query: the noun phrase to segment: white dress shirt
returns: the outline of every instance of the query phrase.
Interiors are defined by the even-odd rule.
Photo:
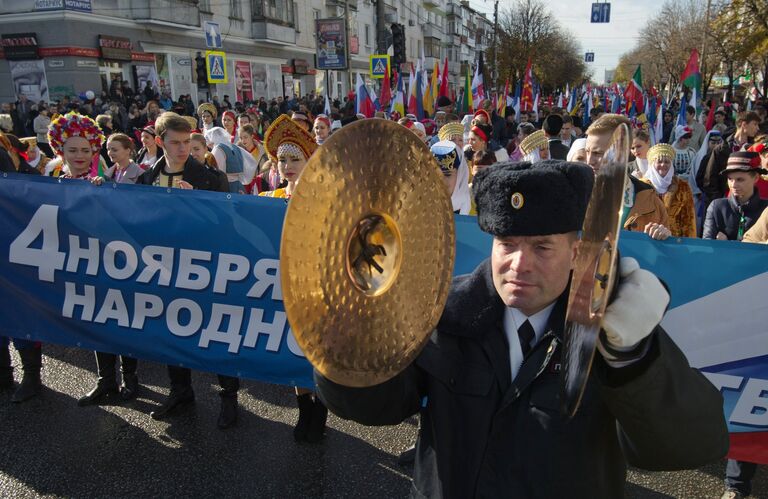
[[[519,328],[527,319],[533,328],[535,335],[535,339],[530,347],[534,346],[546,332],[546,328],[551,312],[555,305],[554,301],[553,303],[531,316],[527,316],[522,312],[515,308],[507,307],[504,316],[503,322],[505,334],[508,340],[511,372],[511,379],[515,380],[523,361],[523,356],[518,333]]]

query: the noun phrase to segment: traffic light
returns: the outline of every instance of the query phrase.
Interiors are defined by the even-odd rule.
[[[393,68],[399,71],[400,64],[405,63],[407,59],[406,53],[405,30],[405,26],[396,23],[391,25],[393,50]]]

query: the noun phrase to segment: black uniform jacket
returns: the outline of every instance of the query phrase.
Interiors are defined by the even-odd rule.
[[[182,175],[182,179],[190,183],[195,189],[212,191],[229,192],[228,184],[215,172],[206,167],[190,156],[186,161]],[[143,173],[137,180],[136,184],[152,185],[166,164],[166,158],[163,156],[150,168]]]
[[[556,159],[565,161],[570,150],[569,147],[564,145],[560,139],[549,139],[548,143],[550,156],[552,159]]]
[[[720,393],[703,375],[690,367],[681,351],[659,326],[652,334],[648,351],[641,361],[621,369],[609,369],[598,352],[578,414],[570,421],[560,413],[559,366],[567,295],[562,295],[551,315],[547,332],[527,355],[515,380],[511,380],[509,350],[502,323],[505,308],[492,283],[490,263],[486,260],[471,275],[456,277],[439,325],[415,362],[395,378],[371,388],[345,388],[315,373],[319,396],[337,416],[369,425],[393,425],[422,410],[412,491],[412,497],[449,498],[623,498],[627,463],[649,470],[673,470],[697,467],[722,457],[727,451],[729,442]]]
[[[737,240],[739,224],[741,216],[739,209],[740,207],[745,219],[744,232],[751,228],[768,205],[768,200],[760,198],[756,188],[753,195],[745,205],[738,206],[734,196],[716,199],[708,206],[703,227],[703,239],[716,239],[718,231],[724,233],[729,240]]]

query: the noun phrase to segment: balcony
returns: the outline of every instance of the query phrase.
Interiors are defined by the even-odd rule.
[[[200,25],[198,9],[197,5],[192,3],[175,0],[133,0],[131,7],[134,21],[139,24],[143,24],[196,26]]]
[[[424,8],[429,9],[439,7],[439,2],[436,0],[423,0],[422,4]]]
[[[345,4],[345,0],[325,0],[326,7],[339,7],[344,8]],[[357,10],[358,8],[358,0],[348,0],[348,2],[350,9]]]
[[[437,26],[433,24],[421,24],[423,36],[425,38],[443,38],[444,36],[443,30]]]
[[[296,30],[292,27],[278,24],[270,20],[265,20],[261,21],[253,21],[252,28],[253,38],[258,41],[275,43],[280,45],[296,43]]]
[[[452,17],[456,18],[461,19],[463,11],[462,6],[457,4],[452,3],[447,5],[446,14],[448,17]]]

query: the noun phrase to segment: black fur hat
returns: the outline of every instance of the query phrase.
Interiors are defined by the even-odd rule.
[[[510,162],[498,163],[478,173],[473,179],[473,192],[477,209],[479,226],[482,230],[495,236],[524,236],[558,234],[581,230],[593,184],[593,172],[587,165],[559,160],[546,160],[535,164],[526,162],[514,163]]]

